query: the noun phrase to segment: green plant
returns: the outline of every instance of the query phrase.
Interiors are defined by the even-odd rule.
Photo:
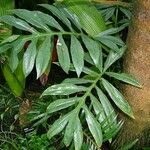
[[[135,140],[125,145],[120,149],[122,150],[128,150],[132,148],[138,141],[138,139]]]
[[[47,138],[46,134],[38,135],[33,131],[29,133],[24,136],[22,136],[22,135],[11,132],[6,132],[6,131],[4,132],[0,132],[0,148],[2,148],[4,150],[9,150],[7,149],[14,150],[26,150],[24,149],[33,150],[55,150],[57,149],[53,146],[51,146],[52,144],[52,142],[49,142],[48,138]]]
[[[16,128],[15,129],[15,125],[18,120],[19,103],[18,99],[14,97],[14,96],[8,88],[4,86],[0,85],[0,126],[1,126],[0,130],[1,132],[6,131],[11,131],[16,130],[17,126],[16,124]]]
[[[101,147],[103,141],[110,140],[115,135],[122,125],[122,121],[117,122],[117,116],[113,106],[116,106],[127,115],[132,118],[134,118],[134,116],[130,106],[124,97],[115,86],[110,83],[110,78],[114,78],[137,87],[141,87],[138,81],[133,77],[124,73],[116,73],[111,71],[111,67],[116,61],[122,57],[127,47],[120,37],[116,36],[125,26],[110,28],[106,26],[101,14],[97,10],[94,5],[89,2],[84,0],[82,4],[71,0],[69,1],[64,1],[61,3],[57,3],[53,5],[44,4],[40,5],[54,15],[50,16],[49,14],[38,11],[32,11],[21,9],[16,9],[11,12],[16,16],[9,15],[0,17],[0,20],[19,29],[27,32],[27,35],[14,35],[0,44],[0,53],[2,54],[7,51],[11,50],[11,54],[9,58],[12,63],[8,63],[13,73],[15,71],[19,63],[18,58],[19,54],[22,50],[22,48],[27,41],[30,41],[29,46],[23,55],[23,71],[26,78],[32,71],[35,63],[37,75],[37,79],[44,73],[51,62],[52,51],[53,47],[53,40],[54,36],[58,36],[57,50],[59,62],[55,63],[61,67],[66,73],[72,72],[76,72],[77,76],[78,77],[66,79],[61,84],[52,85],[43,92],[41,97],[49,95],[53,96],[58,95],[63,96],[63,98],[57,99],[49,104],[45,112],[36,116],[33,120],[37,120],[41,123],[44,122],[54,114],[65,109],[66,111],[60,114],[56,121],[52,124],[50,121],[47,134],[49,140],[62,131],[64,137],[63,140],[67,147],[71,145],[74,140],[74,146],[76,150],[80,150],[83,142],[84,133],[90,137],[90,140],[94,140],[94,144],[97,148]],[[83,126],[87,127],[89,130],[84,130]],[[71,42],[66,43],[66,39]],[[17,48],[13,46],[17,44]]]
[[[12,149],[13,150],[18,150],[17,144],[16,143],[17,135],[15,133],[6,131],[4,132],[0,132],[0,148],[4,150]]]
[[[11,64],[15,64],[15,62],[12,62],[11,55],[13,55],[12,57],[16,54],[9,54],[9,52],[3,56],[1,56],[3,61],[1,61],[1,69],[5,79],[7,82],[7,83],[14,94],[14,95],[19,97],[22,96],[25,86],[25,79],[22,68],[22,56],[21,51],[18,58],[17,56],[17,63],[18,63],[14,71],[10,70],[15,66],[11,66]],[[7,0],[5,1],[1,1],[0,4],[1,5],[0,10],[0,16],[3,15],[5,15],[9,13],[8,10],[13,9],[14,9],[14,5],[15,1],[13,0]],[[7,24],[2,24],[0,30],[0,35],[2,35],[1,38],[5,40],[8,37],[12,34],[12,27],[5,25]],[[4,51],[10,48],[7,44],[5,47],[3,47],[2,51]],[[14,43],[14,45],[11,45],[17,49],[17,45],[18,47],[19,45],[18,43]],[[15,36],[14,37],[9,39],[9,41],[13,40],[14,38],[18,38]],[[7,59],[4,58],[6,57]],[[3,44],[3,41],[2,42]]]
[[[18,150],[26,149],[31,150],[56,150],[52,145],[51,147],[52,142],[51,144],[46,135],[47,134],[42,134],[41,136],[36,134],[36,132],[34,131],[31,132],[26,135],[26,137],[19,137]]]

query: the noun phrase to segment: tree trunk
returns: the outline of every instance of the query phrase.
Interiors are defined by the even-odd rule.
[[[123,92],[125,96],[129,102],[132,107],[134,113],[135,119],[133,120],[126,117],[124,117],[125,119],[125,123],[123,127],[113,144],[114,145],[114,149],[116,150],[120,149],[120,147],[126,143],[130,142],[138,137],[139,141],[137,144],[133,149],[142,150],[141,146],[142,147],[150,146],[150,0],[134,0],[133,7],[133,16],[130,28],[127,42],[128,44],[128,49],[125,56],[124,61],[124,71],[128,73],[132,74],[138,79],[139,79],[142,85],[142,89],[138,89],[134,87],[126,85],[123,88]]]

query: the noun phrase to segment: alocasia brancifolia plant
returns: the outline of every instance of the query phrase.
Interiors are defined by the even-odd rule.
[[[114,105],[118,107],[123,112],[130,117],[134,119],[134,116],[130,106],[127,101],[121,93],[111,82],[110,77],[140,88],[139,82],[133,76],[123,73],[119,73],[111,71],[111,68],[114,63],[122,57],[127,47],[119,36],[119,32],[127,26],[129,14],[124,8],[117,8],[117,11],[113,7],[111,15],[104,11],[99,11],[92,3],[87,0],[78,1],[72,0],[57,1],[54,5],[40,4],[44,11],[31,11],[23,9],[15,9],[11,11],[12,15],[1,16],[0,21],[1,21],[27,33],[23,35],[13,35],[11,36],[0,44],[0,56],[6,54],[6,60],[12,72],[15,72],[21,62],[22,69],[25,77],[29,75],[35,66],[37,74],[37,80],[47,69],[47,68],[51,63],[53,47],[53,40],[54,36],[58,36],[57,46],[58,62],[54,62],[68,74],[71,72],[77,73],[76,77],[71,78],[67,78],[61,83],[53,85],[48,88],[42,93],[41,97],[48,96],[61,96],[62,98],[56,99],[48,105],[45,112],[37,114],[32,120],[36,120],[40,123],[44,122],[54,114],[65,109],[65,114],[63,113],[58,117],[54,123],[50,123],[49,129],[47,135],[49,139],[62,131],[64,144],[68,147],[74,140],[74,146],[76,150],[80,150],[82,146],[83,140],[86,132],[91,134],[97,147],[101,147],[102,142],[109,140],[115,135],[122,125],[122,121],[117,122],[117,114]],[[113,14],[120,10],[128,16],[118,24],[116,15]],[[23,48],[26,42],[31,42],[25,51]],[[115,29],[109,21],[110,17],[115,23]]]

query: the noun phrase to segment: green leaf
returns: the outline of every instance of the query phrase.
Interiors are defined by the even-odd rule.
[[[75,150],[81,150],[81,149],[83,142],[83,133],[81,123],[79,118],[77,118],[75,124],[74,136],[74,140]]]
[[[26,50],[23,57],[23,70],[25,77],[27,77],[33,69],[35,61],[36,55],[36,46],[37,40],[32,40],[30,44]]]
[[[103,70],[103,55],[102,48],[100,48],[100,51],[99,62],[97,66],[97,67],[100,71],[101,73]]]
[[[78,97],[73,97],[73,98],[59,99],[51,103],[50,104],[47,108],[47,113],[49,114],[63,109],[69,107],[73,105],[80,100],[79,99]]]
[[[100,54],[98,62],[97,67],[98,68],[101,73],[103,69],[103,55],[102,57],[103,53],[102,55],[102,50],[100,47]],[[93,66],[94,64],[92,59],[88,52],[85,52],[84,55],[84,60]],[[84,73],[84,69],[83,67],[83,71]]]
[[[38,11],[36,11],[37,14],[44,23],[50,26],[60,30],[61,31],[63,31],[63,29],[57,21],[51,16],[42,12]]]
[[[93,106],[94,110],[98,117],[98,119],[101,124],[102,131],[104,132],[102,137],[106,139],[103,139],[103,141],[107,139],[108,141],[115,133],[119,130],[118,126],[119,126],[117,123],[117,118],[113,108],[112,107],[107,98],[103,93],[100,92],[102,92],[97,86],[97,91],[100,101],[101,99],[102,106],[100,103],[93,95],[91,95],[91,99],[93,103]]]
[[[82,86],[79,86],[71,84],[65,83],[64,85],[63,83],[61,84],[53,85],[45,90],[42,94],[42,96],[49,95],[67,95],[83,91],[86,91],[87,88]]]
[[[79,78],[68,78],[64,80],[63,83],[77,84],[81,84],[92,83],[94,81],[92,80]]]
[[[100,125],[97,121],[93,115],[89,110],[87,107],[84,107],[85,112],[86,116],[86,120],[88,125],[88,127],[92,135],[95,140],[96,143],[100,148],[102,144],[102,133]]]
[[[102,37],[102,36],[115,34],[121,31],[122,29],[122,27],[119,27],[115,28],[111,28],[99,33],[99,34],[94,37]]]
[[[14,72],[17,68],[19,62],[18,57],[17,55],[19,55],[13,51],[12,51],[9,58],[9,65],[12,72]]]
[[[88,50],[91,57],[96,66],[99,64],[99,60],[100,54],[102,50],[101,49],[100,43],[98,43],[98,42],[93,40],[87,36],[82,36],[82,41],[83,41],[85,45]]]
[[[4,53],[5,52],[9,49],[11,48],[10,44],[7,44],[0,46],[0,53]]]
[[[75,36],[72,35],[71,38],[71,53],[73,64],[76,70],[77,75],[80,76],[81,73],[83,69],[84,65],[84,51],[80,43]]]
[[[122,150],[128,150],[132,148],[138,141],[138,139],[135,139],[135,140],[128,143],[124,146],[120,149]]]
[[[92,101],[93,108],[94,110],[96,115],[98,115],[98,121],[101,122],[105,119],[105,114],[103,108],[101,104],[94,95],[92,95],[91,93],[90,98]]]
[[[104,87],[108,93],[111,98],[118,107],[125,113],[132,118],[134,118],[132,110],[130,106],[121,93],[111,84],[106,80],[104,79],[102,79],[102,83]]]
[[[39,126],[40,125],[47,121],[50,116],[45,115],[45,116],[34,123],[33,127]]]
[[[111,127],[112,128],[108,127],[108,129],[106,128],[105,130],[108,132],[103,131],[105,132],[103,135],[103,142],[107,141],[111,139],[118,133],[121,128],[123,124],[123,122],[121,121],[119,122],[117,122],[119,123],[112,126],[110,123],[109,127],[110,125]],[[107,118],[106,117],[106,119],[107,119]]]
[[[89,64],[94,65],[94,63],[89,53],[87,52],[85,52],[84,55],[84,60],[89,63]]]
[[[126,45],[125,44],[120,37],[112,36],[105,36],[105,39],[107,39],[112,42],[116,44],[117,45],[122,46]],[[114,50],[115,50],[115,49],[114,48]]]
[[[112,106],[108,99],[105,95],[101,90],[100,88],[96,87],[96,90],[100,101],[102,105],[102,107],[104,110],[106,116],[110,116],[111,114],[112,118],[109,119],[111,120],[107,120],[111,122],[116,115]],[[112,114],[113,112],[113,116]]]
[[[57,46],[57,50],[58,58],[60,65],[65,72],[68,73],[70,66],[70,58],[68,49],[66,43],[65,43],[63,38],[61,37],[63,36],[59,36],[58,39]]]
[[[42,44],[40,46],[36,59],[36,64],[37,78],[38,78],[43,74],[47,67],[50,61],[52,53],[51,38],[52,37],[46,37]]]
[[[67,18],[64,13],[54,6],[46,4],[41,4],[39,5],[49,10],[50,11],[57,17],[66,25],[70,28],[69,29],[73,30],[72,29],[71,24],[69,20]]]
[[[0,17],[0,20],[8,24],[17,28],[21,30],[27,31],[33,33],[36,31],[37,30],[35,30],[26,22],[18,18],[13,17],[15,16],[9,16],[8,15]]]
[[[18,39],[18,40],[13,42],[12,45],[13,48],[12,48],[9,59],[9,65],[13,73],[15,70],[16,70],[19,62],[18,58],[18,54],[19,54],[21,50],[23,50],[24,45],[26,41],[22,39]]]
[[[98,70],[93,70],[97,68],[88,67],[84,67],[83,70],[83,72],[91,76],[95,77],[99,76],[99,72],[96,71]]]
[[[64,140],[63,140],[66,146],[68,147],[70,144],[72,140],[74,135],[75,125],[77,118],[77,113],[73,111],[68,122],[68,125],[66,127],[64,136]]]
[[[122,57],[127,47],[125,46],[121,48],[118,52],[110,51],[110,52],[104,64],[104,67],[103,72],[104,72],[116,61]]]
[[[136,79],[134,79],[136,78],[131,75],[123,73],[107,72],[105,73],[105,74],[116,79],[124,82],[130,84],[134,86],[142,88],[141,87],[141,86],[138,80]]]
[[[16,9],[12,11],[14,14],[28,22],[34,26],[38,28],[42,29],[46,31],[50,31],[50,30],[46,24],[43,24],[45,23],[41,20],[36,12],[27,10],[25,9]]]
[[[53,125],[52,125],[47,133],[47,137],[50,139],[54,136],[62,131],[65,127],[67,123],[70,118],[71,113],[70,115],[70,113],[66,114],[65,116],[61,117],[55,121]]]
[[[83,72],[86,74],[90,75],[92,77],[98,77],[99,75],[99,73],[92,69],[87,67],[83,67]],[[70,63],[70,69],[68,70],[75,72],[76,72],[75,68],[72,63],[71,65]],[[54,62],[54,64],[58,65],[59,66],[61,65],[57,62]]]
[[[130,10],[122,7],[118,8],[126,15],[129,20],[131,19],[132,14]]]
[[[115,43],[108,38],[109,37],[104,36],[103,37],[97,38],[100,42],[109,48],[114,51],[117,51],[118,53],[119,49],[119,48],[116,43]]]
[[[14,35],[10,36],[2,41],[1,44],[13,42],[14,41],[20,37],[20,35]]]
[[[83,1],[83,3],[77,2],[79,1],[71,0],[63,0],[63,3],[69,12],[71,12],[71,14],[74,14],[78,19],[81,26],[89,35],[93,36],[105,30],[106,26],[102,16],[100,12],[99,13],[95,6],[90,3],[92,2],[85,0],[87,1]]]
[[[60,7],[59,10],[64,13],[67,18],[71,21],[71,23],[75,25],[75,27],[77,27],[81,32],[81,26],[78,19],[76,15],[71,13],[64,7]]]
[[[31,119],[29,120],[32,122],[45,117],[47,114],[45,113],[41,113],[40,115],[38,111],[38,113],[34,113],[34,110],[33,112],[31,111],[30,110],[29,114],[36,114],[36,116],[35,116]]]
[[[115,51],[118,52],[119,50],[118,44],[119,46],[123,46],[124,44],[124,43],[120,38],[112,36],[108,36],[104,35],[106,36],[102,36],[98,38],[97,39],[106,46],[110,48],[110,49]]]
[[[109,8],[102,10],[103,12],[103,16],[104,14],[105,21],[107,21],[112,17],[114,13],[116,8],[114,7],[109,7]]]

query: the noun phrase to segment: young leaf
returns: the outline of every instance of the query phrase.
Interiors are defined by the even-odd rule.
[[[66,114],[65,116],[61,117],[57,120],[55,121],[53,125],[52,125],[47,133],[47,137],[50,139],[54,136],[62,131],[65,127],[67,123],[70,118],[71,113],[70,115],[70,113]]]
[[[84,51],[80,43],[75,36],[72,35],[71,38],[71,53],[73,64],[76,70],[78,76],[80,76],[81,73],[83,69],[84,65]]]
[[[38,52],[36,59],[36,64],[37,78],[38,78],[43,74],[47,67],[50,61],[52,53],[51,41],[51,37],[46,37],[42,44],[41,45]]]
[[[26,22],[25,21],[18,18],[13,17],[15,16],[11,16],[5,15],[7,16],[2,16],[1,15],[0,20],[8,24],[17,28],[21,30],[27,31],[33,33],[36,31],[37,30],[35,30]]]
[[[63,36],[59,36],[57,46],[57,50],[58,58],[60,65],[65,72],[68,73],[70,66],[70,58],[68,49],[65,43],[63,38],[61,37]]]
[[[26,78],[30,73],[32,70],[34,66],[36,54],[36,46],[37,40],[32,40],[30,44],[24,54],[23,59],[23,71]]]
[[[44,24],[44,23],[39,17],[36,12],[27,10],[25,9],[16,9],[12,11],[14,14],[28,22],[34,26],[38,28],[42,29],[46,31],[50,31],[50,30],[46,24]]]
[[[132,110],[130,106],[121,93],[111,84],[106,80],[104,79],[102,79],[102,83],[104,87],[108,93],[111,98],[118,107],[125,113],[132,118],[134,118]]]
[[[104,67],[103,72],[104,72],[116,61],[123,56],[124,53],[127,47],[125,46],[121,48],[118,52],[110,51],[110,52],[104,64]]]
[[[107,72],[106,72],[105,74],[109,76],[124,82],[132,85],[137,87],[141,87],[141,86],[138,80],[136,79],[132,76],[128,74],[122,73]]]
[[[50,104],[47,108],[47,112],[48,114],[61,110],[73,105],[80,100],[79,99],[78,97],[73,97],[73,98],[59,99],[51,103]]]
[[[86,120],[90,131],[92,135],[95,140],[97,145],[100,147],[101,147],[102,143],[102,133],[100,125],[97,121],[93,115],[86,106],[84,108],[86,116]]]
[[[77,118],[75,124],[74,136],[74,140],[75,150],[81,150],[82,145],[83,141],[83,133],[81,123],[79,118]]]
[[[65,83],[64,85],[63,83],[61,84],[53,85],[45,90],[42,94],[42,96],[49,95],[67,95],[83,91],[84,91],[88,88],[82,86],[72,85],[74,84],[69,84]]]

